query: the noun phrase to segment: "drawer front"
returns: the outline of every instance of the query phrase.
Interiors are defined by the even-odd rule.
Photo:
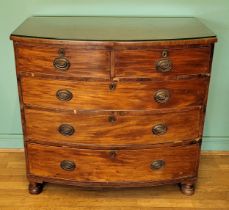
[[[209,72],[210,63],[211,47],[203,47],[201,48],[192,48],[170,49],[163,49],[145,50],[119,50],[115,51],[115,75],[118,77],[152,77],[163,76],[171,74],[192,74],[205,73]]]
[[[144,115],[138,112],[119,113],[119,115],[99,114],[100,113],[82,114],[58,113],[54,112],[42,111],[30,109],[25,109],[26,129],[27,138],[45,142],[64,144],[77,144],[93,146],[95,145],[104,146],[127,146],[151,144],[189,140],[195,139],[199,137],[200,127],[201,112],[199,108],[188,111],[159,114],[151,114]]]
[[[25,104],[33,105],[58,109],[95,110],[93,109],[102,110],[147,110],[167,108],[180,108],[190,106],[201,105],[204,100],[208,85],[208,79],[178,80],[180,81],[144,82],[119,82],[115,84],[115,88],[111,89],[111,83],[107,82],[95,82],[89,81],[85,82],[81,81],[76,82],[70,81],[60,81],[32,78],[24,77],[26,78],[22,78],[22,88],[23,100]]]
[[[44,45],[35,45],[31,46],[25,45],[16,45],[17,61],[17,71],[37,72],[46,74],[50,74],[58,76],[64,76],[89,77],[110,78],[110,52],[105,50],[81,50],[73,47],[58,45]]]
[[[78,149],[49,146],[34,144],[27,144],[27,152],[29,163],[29,172],[34,175],[44,177],[48,177],[75,181],[92,182],[145,182],[169,180],[176,178],[190,177],[196,175],[198,157],[199,155],[199,146],[198,144],[180,147],[169,147],[149,149],[131,150],[118,150],[114,151],[106,150],[96,150]]]

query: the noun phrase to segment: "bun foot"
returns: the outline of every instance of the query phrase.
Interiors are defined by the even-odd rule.
[[[34,194],[40,194],[42,192],[43,188],[43,184],[39,183],[30,183],[28,189],[30,194],[36,195]]]
[[[180,188],[182,193],[188,196],[193,195],[195,191],[195,189],[194,184],[182,184],[181,182]]]

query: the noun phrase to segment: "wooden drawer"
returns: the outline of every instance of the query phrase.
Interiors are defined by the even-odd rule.
[[[80,81],[66,81],[46,79],[30,78],[26,77],[22,79],[22,88],[23,102],[27,104],[58,109],[95,110],[148,110],[166,108],[180,108],[188,106],[202,105],[203,101],[204,101],[208,85],[208,78],[200,79],[154,82],[150,81],[138,82],[120,82],[116,83],[116,89],[111,91],[108,87],[112,84],[108,82]],[[57,93],[65,98],[68,100],[62,100],[57,98]]]
[[[73,46],[72,47],[61,45],[57,45],[51,44],[47,45],[43,44],[35,44],[33,45],[16,45],[17,61],[17,71],[37,72],[46,74],[50,74],[58,76],[65,76],[72,77],[70,76],[81,77],[91,77],[110,78],[110,52],[106,50],[87,50],[79,49]]]
[[[129,146],[151,144],[197,139],[200,134],[201,112],[199,108],[198,108],[182,112],[174,111],[169,113],[155,114],[151,113],[143,114],[140,112],[121,112],[114,115],[105,112],[101,113],[93,113],[75,114],[58,112],[59,113],[29,109],[25,109],[26,129],[27,138],[44,142],[48,142],[69,145],[73,144],[84,145],[88,145],[92,147],[96,145],[103,146]]]
[[[35,144],[27,144],[27,152],[29,164],[29,173],[36,176],[59,179],[86,182],[101,182],[109,184],[109,182],[122,182],[123,184],[126,182],[150,182],[176,179],[196,176],[198,158],[199,154],[199,146],[198,144],[180,147],[168,147],[148,149],[132,150],[118,150],[114,151],[110,150],[98,150],[76,149],[65,147],[58,147]]]
[[[171,48],[147,50],[119,50],[115,51],[115,77],[158,77],[173,74],[194,74],[205,73],[209,72],[211,49],[209,45],[205,47],[185,48],[179,48],[175,49]]]

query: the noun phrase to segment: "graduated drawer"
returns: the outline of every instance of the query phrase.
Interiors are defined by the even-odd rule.
[[[110,52],[106,50],[94,50],[78,49],[77,47],[66,45],[54,45],[50,44],[48,45],[42,44],[24,45],[15,45],[17,58],[17,71],[24,71],[29,72],[49,74],[59,76],[65,76],[72,77],[70,76],[81,77],[91,77],[110,78]]]
[[[191,140],[199,138],[200,134],[201,113],[202,113],[200,108],[194,108],[188,111],[179,112],[178,110],[173,112],[156,114],[152,113],[132,112],[118,112],[114,114],[108,112],[82,113],[75,114],[71,113],[57,112],[42,111],[31,109],[25,109],[26,131],[26,137],[31,140],[36,140],[41,142],[54,143],[62,145],[70,145],[74,144],[79,145],[96,146],[128,146],[163,143],[168,142],[178,142],[186,140]]]
[[[36,176],[59,179],[84,182],[100,182],[108,185],[109,184],[121,182],[124,184],[130,182],[150,182],[168,180],[177,179],[195,176],[196,174],[199,151],[199,146],[198,144],[186,146],[154,148],[150,149],[128,150],[99,150],[77,149],[65,147],[58,147],[35,144],[27,144],[27,153],[29,164],[29,173]]]
[[[185,47],[181,48],[165,48],[149,50],[119,50],[115,51],[115,77],[158,77],[173,74],[194,74],[205,73],[209,72],[210,62],[211,49],[210,45],[205,47],[195,47],[189,48]]]
[[[146,110],[166,108],[180,108],[188,106],[202,105],[203,101],[204,101],[208,85],[208,78],[200,79],[153,82],[155,81],[134,82],[136,81],[128,82],[118,82],[113,84],[108,82],[80,81],[66,81],[46,79],[42,79],[25,77],[21,79],[22,88],[23,102],[26,104],[58,109],[95,110]]]

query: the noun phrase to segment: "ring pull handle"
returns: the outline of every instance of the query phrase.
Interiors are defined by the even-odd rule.
[[[165,161],[163,160],[157,160],[153,161],[150,165],[150,167],[152,170],[156,170],[160,169],[165,166]]]
[[[169,53],[167,49],[164,49],[161,54],[161,56],[162,58],[156,62],[156,69],[157,71],[162,73],[171,71],[172,69],[172,62],[168,57],[168,55]]]
[[[159,89],[161,90],[157,90],[154,95],[154,100],[158,103],[160,104],[167,103],[170,98],[170,94],[168,90],[164,89]]]
[[[73,162],[75,161],[67,160],[63,160],[62,162],[61,160],[60,166],[63,170],[70,171],[71,171],[75,170],[76,166],[77,165]]]
[[[61,89],[57,91],[56,94],[57,99],[59,99],[61,101],[70,101],[73,97],[73,95],[71,91],[65,89]]]
[[[159,124],[155,125],[152,129],[152,133],[155,135],[162,135],[166,133],[167,133],[168,127],[167,129],[167,125],[163,124]]]
[[[156,70],[163,73],[166,72],[170,72],[172,69],[172,63],[170,59],[165,59],[163,58],[156,62]]]
[[[56,70],[61,71],[63,72],[68,70],[70,66],[70,62],[65,56],[65,51],[62,47],[60,50],[59,48],[58,54],[59,52],[59,57],[55,58],[53,62],[53,64],[56,69]]]
[[[59,126],[58,130],[61,135],[65,136],[69,136],[73,135],[75,131],[74,127],[68,124],[63,124]]]

